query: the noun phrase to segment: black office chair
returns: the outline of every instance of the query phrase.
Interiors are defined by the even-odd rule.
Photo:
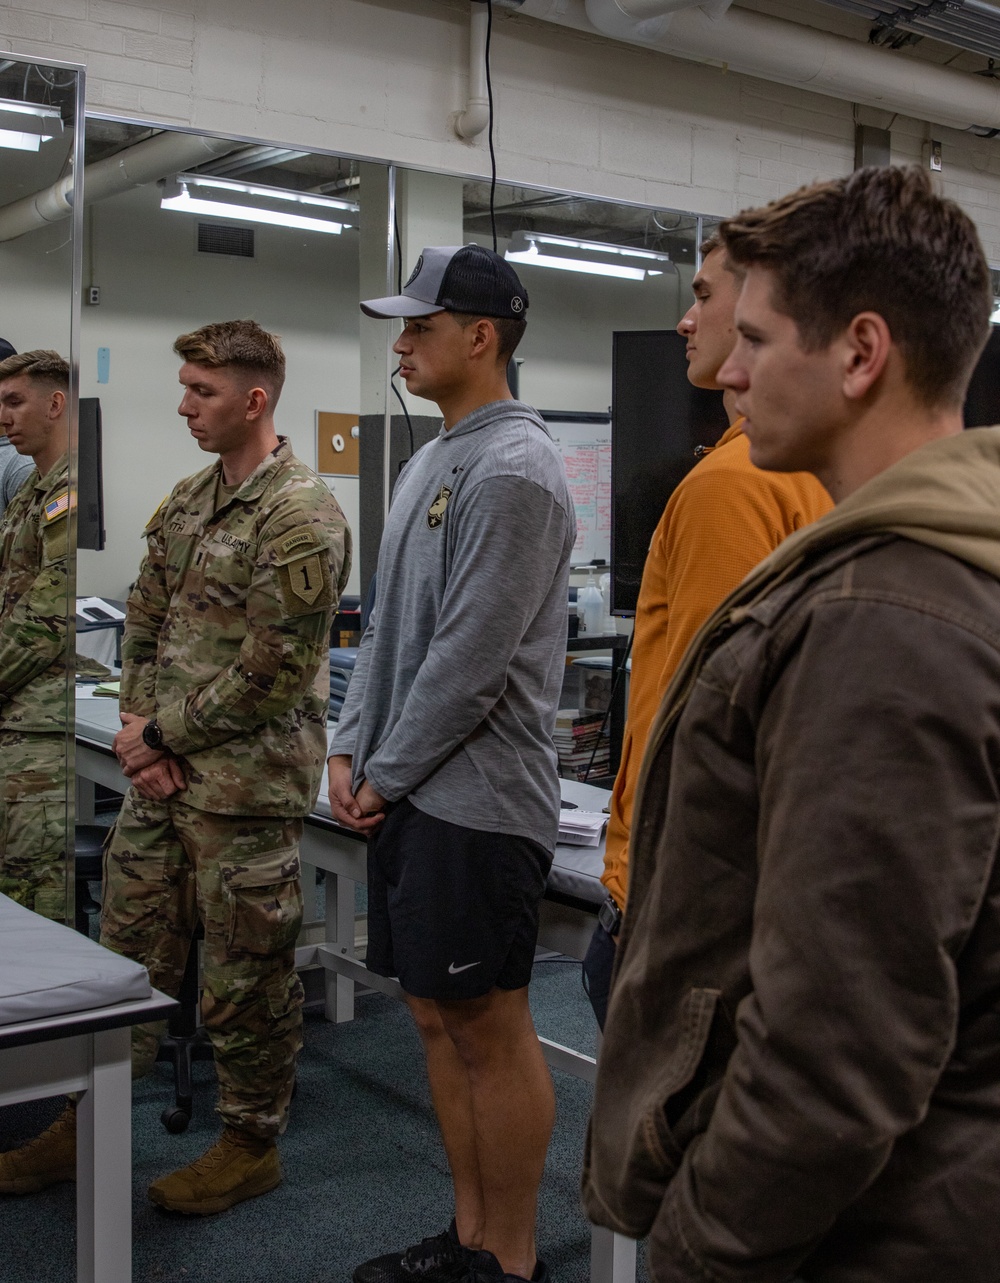
[[[156,1061],[170,1062],[173,1066],[175,1097],[174,1104],[165,1108],[161,1114],[161,1122],[170,1133],[179,1134],[187,1129],[192,1115],[193,1103],[192,1065],[195,1060],[212,1060],[213,1052],[207,1033],[198,1023],[200,995],[199,941],[204,938],[203,926],[199,923],[191,942],[184,973],[177,998],[179,1005],[169,1018],[167,1033],[161,1041]]]
[[[90,824],[75,825],[75,929],[87,937],[90,933],[90,917],[100,911],[100,905],[91,892],[91,884],[100,884],[102,879],[103,847],[109,831],[107,827]]]

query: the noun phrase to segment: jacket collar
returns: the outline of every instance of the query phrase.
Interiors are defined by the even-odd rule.
[[[227,499],[227,503],[237,500],[250,502],[256,500],[267,488],[276,472],[292,458],[292,449],[288,437],[278,435],[278,444],[245,479],[238,489]],[[215,489],[222,474],[222,464],[220,459],[205,472],[205,482]]]

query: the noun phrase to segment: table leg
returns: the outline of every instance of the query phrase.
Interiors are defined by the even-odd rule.
[[[593,1226],[591,1233],[591,1260],[590,1283],[634,1283],[636,1275],[636,1242],[603,1227]]]
[[[344,956],[354,957],[355,907],[355,881],[327,870],[325,883],[326,929],[326,944]],[[328,970],[325,974],[326,1019],[339,1023],[354,1019],[354,1001],[355,985],[353,981]]]
[[[77,1283],[132,1283],[131,1101],[131,1030],[125,1027],[92,1034],[92,1063],[89,1088],[80,1096],[77,1112]]]
[[[95,816],[95,805],[96,785],[94,781],[83,777],[78,774],[75,780],[76,803],[75,818],[76,823],[93,823]]]

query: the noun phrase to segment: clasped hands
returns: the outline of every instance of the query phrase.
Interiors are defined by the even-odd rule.
[[[354,794],[352,786],[352,758],[345,755],[333,755],[328,763],[330,810],[335,821],[360,833],[369,833],[379,826],[385,819],[384,809],[387,801],[365,780]]]
[[[147,721],[146,717],[122,712],[120,716],[123,728],[115,737],[112,746],[123,772],[140,795],[148,800],[165,800],[187,786],[179,760],[163,750],[151,749],[142,739],[143,729]]]

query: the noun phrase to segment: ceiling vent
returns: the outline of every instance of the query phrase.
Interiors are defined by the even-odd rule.
[[[255,228],[199,222],[197,226],[197,252],[200,253],[253,259],[255,255]]]

